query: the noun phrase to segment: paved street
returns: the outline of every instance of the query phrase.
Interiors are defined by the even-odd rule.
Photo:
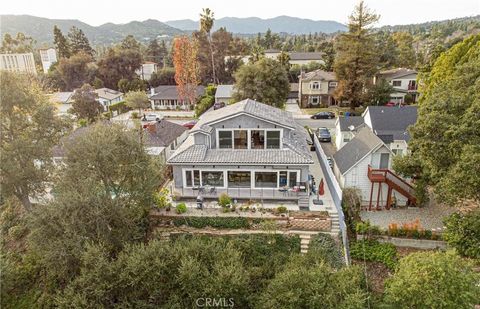
[[[303,126],[308,126],[312,128],[327,127],[325,128],[333,129],[335,126],[335,119],[300,119],[296,118],[297,123],[298,123]]]

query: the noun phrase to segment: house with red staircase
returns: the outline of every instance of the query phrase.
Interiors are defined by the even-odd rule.
[[[334,173],[339,183],[342,188],[353,187],[358,188],[362,194],[362,205],[369,209],[377,209],[390,208],[393,204],[400,205],[416,205],[416,200],[413,187],[410,180],[402,178],[394,172],[392,165],[393,157],[397,155],[404,155],[408,153],[408,143],[410,136],[407,128],[416,122],[417,114],[417,108],[413,106],[400,107],[369,106],[362,115],[363,123],[359,122],[356,126],[348,126],[352,129],[349,133],[352,138],[346,141],[340,149],[333,155],[334,163]]]

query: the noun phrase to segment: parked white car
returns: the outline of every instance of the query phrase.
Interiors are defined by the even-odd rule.
[[[161,119],[161,116],[156,114],[147,114],[141,119],[144,121],[157,121]]]

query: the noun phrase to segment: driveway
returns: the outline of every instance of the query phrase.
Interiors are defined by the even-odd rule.
[[[308,126],[312,128],[316,129],[320,127],[325,127],[330,129],[334,129],[335,127],[335,119],[311,119],[309,118],[310,116],[308,115],[304,115],[308,117],[308,118],[295,118],[295,121],[301,125],[302,126]]]

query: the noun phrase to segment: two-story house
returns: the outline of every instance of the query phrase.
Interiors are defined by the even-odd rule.
[[[374,78],[374,84],[379,83],[382,79],[387,81],[394,89],[394,92],[390,94],[390,98],[391,102],[399,104],[408,103],[414,103],[418,101],[418,96],[419,96],[417,88],[418,88],[417,79],[417,71],[410,69],[400,68],[379,72]],[[410,102],[406,102],[406,96],[408,95],[411,97]]]
[[[333,96],[334,91],[338,84],[334,73],[321,70],[317,70],[307,73],[303,73],[299,76],[298,97],[299,106],[303,108],[312,107],[327,107],[333,105],[337,105],[337,102]]]
[[[226,193],[234,199],[270,200],[286,200],[297,201],[299,206],[308,206],[308,193],[309,167],[313,162],[307,143],[309,137],[304,128],[296,123],[289,112],[253,100],[247,99],[204,114],[190,132],[189,136],[167,161],[173,168],[174,191],[177,196],[189,198],[201,195],[207,198],[216,198],[222,193]]]
[[[341,118],[336,121],[336,141],[337,151],[334,155],[334,173],[341,187],[355,187],[360,188],[364,204],[368,204],[371,209],[372,204],[383,205],[388,205],[394,195],[399,204],[415,203],[412,188],[407,182],[396,175],[392,169],[392,163],[394,155],[405,155],[408,150],[408,143],[410,136],[408,130],[410,126],[415,124],[417,117],[417,106],[394,107],[376,106],[369,106],[361,116]],[[379,178],[375,175],[383,176]]]
[[[98,89],[95,89],[95,93],[97,94],[97,101],[103,106],[105,111],[107,111],[110,105],[120,102],[124,100],[123,94],[122,92],[107,88],[102,88]]]

